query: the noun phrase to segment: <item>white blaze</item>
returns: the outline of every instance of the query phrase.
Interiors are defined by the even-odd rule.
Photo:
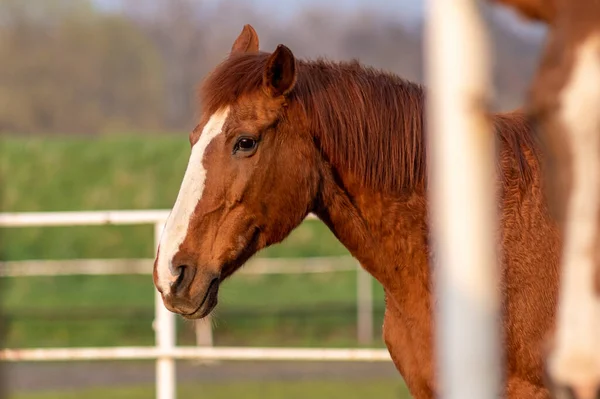
[[[177,279],[172,262],[173,258],[178,251],[186,236],[191,218],[195,209],[203,194],[207,171],[203,164],[203,159],[206,149],[213,139],[222,133],[222,129],[229,112],[227,107],[213,114],[204,128],[198,141],[193,146],[187,168],[174,206],[168,218],[160,240],[160,247],[157,266],[158,285],[165,294],[169,292],[169,286]]]

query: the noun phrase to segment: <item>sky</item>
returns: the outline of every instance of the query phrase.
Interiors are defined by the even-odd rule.
[[[265,8],[271,11],[276,10],[282,15],[290,16],[301,9],[311,6],[327,6],[327,8],[341,8],[345,11],[350,12],[360,9],[367,9],[384,13],[388,16],[408,25],[423,20],[427,0],[306,0],[239,0],[246,4],[252,4],[258,9]],[[509,27],[519,34],[536,39],[541,38],[546,31],[542,26],[525,22],[512,11],[502,6],[495,6],[493,6],[499,19]],[[92,0],[101,7],[109,9],[118,9],[120,3],[128,0]],[[220,0],[207,0],[217,4]]]
[[[414,19],[419,17],[422,13],[422,0],[417,0],[327,0],[328,7],[342,7],[348,11],[354,10],[361,6],[366,6],[370,9],[385,11],[391,11],[398,14],[402,13],[409,19]],[[240,0],[247,4],[255,4],[257,9],[263,7],[274,8],[286,14],[291,14],[305,7],[325,4],[324,0]],[[104,8],[111,9],[118,9],[119,5],[128,0],[93,0],[93,2]],[[208,0],[217,4],[219,0]]]

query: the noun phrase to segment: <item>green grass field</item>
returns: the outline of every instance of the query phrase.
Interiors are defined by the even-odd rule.
[[[150,276],[73,276],[51,278],[45,277],[5,279],[3,291],[3,306],[9,320],[4,343],[9,347],[153,345],[154,333],[151,327],[153,316],[153,286]],[[355,333],[356,310],[354,305],[356,288],[354,272],[343,272],[331,274],[301,275],[236,276],[224,284],[220,293],[220,302],[213,316],[214,337],[216,345],[317,346],[356,346]],[[381,346],[380,333],[383,300],[381,290],[374,290],[377,304],[374,324],[375,346]],[[183,344],[194,344],[192,324],[178,317],[178,343]]]
[[[256,399],[282,398],[291,399],[303,399],[309,397],[313,399],[337,398],[354,399],[376,398],[381,399],[406,399],[410,398],[405,386],[400,380],[375,380],[366,382],[340,381],[307,381],[257,382],[216,383],[196,385],[180,384],[177,397],[191,398],[229,399],[233,398]],[[69,391],[34,393],[12,395],[7,399],[77,399],[81,398],[92,399],[147,399],[155,396],[153,386],[136,387],[113,389],[96,389]]]
[[[70,137],[56,138],[0,138],[0,180],[2,184],[1,211],[61,211],[117,209],[168,209],[175,199],[189,154],[188,138],[183,134],[179,136],[144,137],[140,136],[107,137],[88,139]],[[9,318],[5,344],[11,347],[116,345],[136,345],[153,344],[153,284],[149,276],[83,276],[1,279],[2,307]],[[310,275],[235,276],[222,286],[219,305],[215,314],[215,340],[217,344],[254,345],[355,346],[355,272],[343,272],[334,274]],[[0,260],[43,259],[153,257],[152,226],[120,227],[89,227],[0,229]],[[262,251],[258,256],[279,257],[330,256],[348,253],[321,222],[304,222],[284,243]],[[381,287],[374,283],[377,308],[375,320],[375,345],[380,346],[379,332],[383,302]],[[193,343],[192,326],[179,320],[179,343]]]

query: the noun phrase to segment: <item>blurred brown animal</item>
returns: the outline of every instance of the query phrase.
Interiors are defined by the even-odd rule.
[[[539,66],[532,83],[527,104],[527,115],[538,128],[544,154],[544,169],[551,209],[563,233],[565,246],[561,248],[562,264],[559,315],[556,331],[549,335],[547,346],[547,368],[549,380],[556,395],[563,395],[567,398],[591,399],[600,398],[600,290],[597,283],[600,279],[600,54],[600,0],[494,0],[512,7],[529,19],[547,24],[549,33]]]

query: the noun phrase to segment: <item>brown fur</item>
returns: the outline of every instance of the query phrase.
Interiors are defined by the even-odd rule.
[[[222,136],[209,145],[204,162],[209,171],[203,196],[198,205],[179,255],[194,272],[183,287],[164,299],[168,308],[191,317],[202,317],[216,305],[216,293],[209,293],[210,307],[192,315],[189,311],[199,307],[209,281],[217,275],[221,281],[243,265],[246,259],[260,249],[283,240],[311,211],[323,220],[363,267],[383,285],[387,297],[383,338],[398,369],[415,399],[433,398],[436,391],[433,331],[428,212],[426,192],[425,133],[423,127],[424,90],[418,85],[358,64],[295,60],[290,50],[280,45],[273,54],[255,52],[233,53],[206,78],[201,91],[203,114],[198,130],[190,136],[193,144],[211,114],[226,106],[231,111]],[[540,177],[539,151],[533,131],[521,111],[492,116],[497,132],[500,179],[498,183],[501,218],[502,283],[504,348],[506,352],[507,398],[549,398],[547,390],[543,387],[541,347],[543,338],[553,326],[557,292],[559,235],[548,213]],[[232,142],[245,135],[256,137],[259,143],[255,152],[232,156]],[[235,244],[240,236],[245,246]],[[253,34],[248,29],[242,35]]]
[[[493,2],[502,3],[515,9],[524,17],[530,20],[548,22],[553,20],[555,16],[555,6],[553,0],[550,1],[546,0],[492,0]]]
[[[564,222],[566,205],[571,189],[572,173],[571,167],[572,157],[577,155],[571,153],[567,128],[558,117],[562,105],[559,98],[572,73],[574,62],[574,54],[580,44],[592,34],[600,34],[600,0],[492,0],[511,7],[527,18],[547,24],[549,29],[539,66],[532,83],[526,109],[526,115],[536,126],[540,132],[539,136],[544,154],[544,166],[551,208],[555,217],[562,226]]]
[[[289,98],[290,102],[297,101],[304,111],[311,116],[309,129],[313,136],[321,145],[330,162],[361,177],[365,185],[376,190],[388,192],[397,192],[424,184],[426,175],[425,168],[425,144],[423,111],[425,98],[423,88],[419,85],[390,74],[362,66],[357,61],[336,63],[323,60],[311,62],[298,60],[298,80]],[[211,114],[224,105],[234,103],[237,97],[252,94],[262,89],[262,77],[269,54],[251,52],[229,57],[214,70],[201,87],[201,97],[206,113]],[[522,112],[494,115],[499,141],[513,149],[516,158],[510,161],[517,170],[524,182],[531,180],[531,170],[520,148],[533,148],[533,136],[521,132],[530,128]],[[381,109],[393,110],[381,113]]]
[[[579,155],[573,151],[570,126],[565,126],[560,117],[562,107],[567,106],[559,99],[573,72],[575,64],[575,56],[580,45],[592,35],[600,35],[600,0],[493,0],[512,7],[527,18],[548,24],[548,33],[545,46],[537,72],[533,80],[527,102],[527,114],[540,131],[540,139],[544,154],[544,172],[552,213],[563,231],[567,218],[567,205],[572,193],[572,183],[575,178],[572,162]],[[572,390],[574,398],[589,397],[600,395],[600,376],[594,381],[571,381],[568,389]],[[596,292],[600,292],[600,249],[595,254],[591,252],[587,255],[594,258],[596,279],[595,288]],[[545,349],[548,355],[552,355],[554,340],[550,333]],[[566,264],[564,274],[568,276],[576,265]],[[552,380],[553,376],[548,375],[554,391],[562,387],[556,387],[557,382]],[[595,242],[600,244],[600,228],[597,228]],[[598,104],[582,104],[581,106],[591,109]],[[567,291],[562,294],[564,298],[571,294]],[[562,368],[573,368],[571,364]],[[598,116],[590,114],[590,119]],[[600,66],[600,55],[597,62]]]

